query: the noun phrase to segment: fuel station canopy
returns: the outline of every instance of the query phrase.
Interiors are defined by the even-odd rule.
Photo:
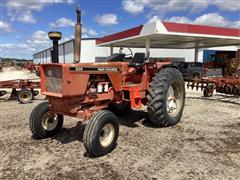
[[[171,22],[167,22],[155,21],[156,22],[149,23],[130,29],[117,33],[97,39],[96,44],[100,46],[111,47],[123,47],[146,48],[156,48],[179,49],[192,49],[207,48],[211,47],[232,46],[240,46],[240,29],[218,27],[198,25],[186,24],[175,23]]]

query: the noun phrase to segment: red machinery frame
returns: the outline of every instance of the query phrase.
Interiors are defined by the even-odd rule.
[[[16,79],[14,80],[0,81],[0,89],[12,89],[11,95],[9,99],[9,100],[13,100],[16,99],[17,95],[17,89],[30,89],[32,92],[34,96],[35,96],[39,94],[39,92],[34,90],[35,89],[39,89],[40,87],[40,83],[39,79]],[[3,90],[1,90],[0,93],[0,97],[6,94],[7,92]]]
[[[154,74],[164,67],[169,66],[171,62],[146,63],[141,67],[145,71],[141,73],[132,73],[133,68],[129,66],[129,62],[112,62],[107,64],[106,63],[62,64],[47,64],[41,66],[41,90],[42,94],[48,96],[50,107],[52,114],[56,112],[61,114],[85,119],[89,119],[93,111],[94,112],[106,108],[112,102],[120,102],[126,99],[131,102],[131,108],[137,109],[141,107],[141,103],[143,103],[151,81]],[[48,71],[52,69],[57,69],[65,76],[61,76],[60,84],[54,86],[62,87],[61,88],[58,93],[47,90],[50,86],[48,82]],[[96,75],[96,80],[103,84],[111,83],[111,86],[107,92],[95,94],[91,88],[88,88],[88,84],[91,80],[91,75]],[[102,79],[103,75],[107,75],[107,79]]]

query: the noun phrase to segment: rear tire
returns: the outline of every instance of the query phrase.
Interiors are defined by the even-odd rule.
[[[238,77],[240,77],[240,69],[237,69],[235,72],[235,76]]]
[[[150,119],[155,125],[165,127],[169,126],[174,125],[180,121],[184,107],[185,101],[185,90],[184,81],[182,75],[177,69],[171,68],[166,68],[161,70],[160,71],[160,72],[156,74],[152,81],[149,89],[149,93],[147,97],[148,99],[148,112]]]
[[[57,114],[54,115],[54,118],[49,118],[49,111],[50,113],[49,107],[49,103],[47,102],[43,102],[35,107],[32,112],[30,116],[29,121],[30,129],[32,133],[34,138],[41,139],[46,138],[52,136],[56,134],[62,129],[63,123],[63,115]]]
[[[86,126],[84,133],[83,140],[86,151],[88,152],[90,156],[97,157],[102,156],[109,153],[116,147],[119,131],[119,125],[117,121],[117,117],[111,112],[106,110],[102,110],[93,115]]]
[[[33,94],[31,90],[27,89],[20,89],[22,90],[18,91],[17,96],[18,101],[23,104],[29,103],[31,102],[33,98]]]

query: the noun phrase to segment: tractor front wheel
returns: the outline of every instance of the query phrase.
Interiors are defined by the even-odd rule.
[[[116,146],[119,132],[119,125],[117,121],[117,117],[111,112],[106,110],[102,110],[93,115],[86,126],[84,133],[83,140],[86,151],[88,152],[90,156],[97,157],[102,156],[106,154],[111,152]]]
[[[63,123],[63,115],[58,114],[54,114],[51,118],[50,114],[49,103],[47,102],[43,102],[35,107],[32,112],[30,116],[29,123],[31,132],[32,132],[34,138],[41,139],[46,138],[52,136],[56,134],[62,129]]]
[[[181,118],[185,102],[185,90],[184,81],[182,75],[177,69],[171,68],[165,68],[158,73],[156,74],[151,83],[148,96],[147,95],[148,101],[148,111],[150,119],[155,125],[164,127],[173,125],[179,122]]]

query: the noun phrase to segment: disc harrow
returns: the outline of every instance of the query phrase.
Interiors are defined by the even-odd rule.
[[[231,95],[240,96],[240,78],[238,77],[216,77],[212,78],[209,78],[197,80],[188,80],[187,83],[187,88],[191,88],[192,89],[196,88],[196,90],[202,89],[200,90],[203,91],[204,91],[204,96],[209,97],[210,95],[211,97],[213,92],[215,89],[217,93],[229,94]]]

